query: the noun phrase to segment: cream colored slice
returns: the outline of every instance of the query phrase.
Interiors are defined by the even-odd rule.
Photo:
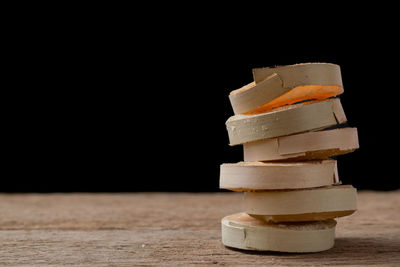
[[[266,113],[251,115],[235,115],[231,117],[226,121],[226,125],[231,146],[271,138],[299,133],[309,131],[323,129],[338,124],[343,123],[347,121],[342,107],[339,98],[335,98],[328,100],[310,103],[310,102],[286,106],[270,112]]]
[[[284,88],[291,87],[306,85],[338,85],[342,86],[342,81],[340,69],[339,65],[328,63],[303,63],[299,64],[262,68],[257,68],[253,69],[253,75],[255,83],[257,84],[261,82],[273,74],[277,74],[282,81]]]
[[[298,223],[274,224],[265,222],[254,218],[244,213],[239,213],[224,217],[221,222],[222,232],[222,242],[225,246],[248,250],[268,251],[291,252],[296,253],[317,252],[327,250],[334,246],[336,220],[332,220],[320,221],[316,222]]]
[[[239,89],[235,90],[230,93],[229,97],[233,110],[235,114],[240,114],[248,112],[257,108],[290,91],[293,88],[284,88],[282,82],[277,74],[273,74],[268,77],[257,85],[253,82]]]
[[[336,160],[325,160],[321,161],[312,161],[292,163],[273,163],[251,162],[241,162],[234,164],[222,164],[220,167],[220,188],[236,191],[287,189],[294,189],[318,187],[331,185],[338,181],[336,169]]]
[[[359,148],[357,128],[343,128],[339,129],[321,131],[309,132],[286,136],[262,140],[256,142],[246,143],[243,145],[244,151],[244,161],[268,161],[294,159],[321,159],[351,152]]]
[[[253,114],[265,112],[281,106],[307,100],[316,99],[323,99],[341,94],[343,90],[340,68],[338,65],[325,63],[308,63],[270,68],[253,69],[254,76],[257,80],[239,89],[232,91],[229,96],[232,107],[235,114],[251,113]],[[270,75],[263,75],[268,72]]]
[[[268,222],[280,223],[281,222],[298,222],[313,221],[317,221],[337,218],[340,217],[348,216],[354,213],[356,211],[352,210],[349,210],[345,211],[334,211],[330,212],[308,213],[301,214],[281,215],[275,215],[271,216],[267,215],[249,215],[251,216],[258,219]]]
[[[330,186],[318,188],[293,190],[272,191],[258,192],[244,192],[244,204],[247,213],[253,215],[261,215],[268,220],[278,222],[285,218],[285,221],[293,221],[303,217],[311,213],[333,213],[331,218],[349,215],[357,209],[357,194],[356,189],[349,185],[342,185],[338,186]],[[316,214],[315,219],[318,219],[318,214]]]

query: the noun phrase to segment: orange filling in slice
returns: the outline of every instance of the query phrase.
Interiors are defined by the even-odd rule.
[[[288,92],[273,100],[255,109],[243,114],[255,114],[267,112],[279,107],[292,104],[303,101],[310,100],[321,100],[341,94],[344,91],[342,86],[336,85],[306,85],[300,86],[294,88]],[[253,84],[249,84],[249,85],[237,90],[243,91],[252,87]]]

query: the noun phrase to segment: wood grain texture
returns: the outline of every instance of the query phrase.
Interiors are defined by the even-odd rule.
[[[220,221],[226,215],[241,211],[242,194],[233,192],[213,194],[159,193],[122,194],[4,194],[0,195],[0,266],[7,266],[139,266],[207,266],[211,265],[238,266],[275,265],[282,266],[359,265],[400,266],[400,191],[384,192],[373,192],[363,191],[358,194],[358,210],[354,215],[338,219],[335,245],[332,249],[320,253],[298,254],[240,251],[226,248],[221,244]]]

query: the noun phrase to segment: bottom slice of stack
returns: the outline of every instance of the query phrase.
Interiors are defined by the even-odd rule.
[[[336,222],[333,218],[347,216],[355,212],[357,205],[356,197],[357,193],[355,188],[349,185],[340,185],[337,172],[337,163],[335,159],[298,162],[275,163],[271,162],[241,162],[234,164],[221,164],[220,187],[235,191],[244,191],[244,201],[245,212],[235,214],[227,216],[222,219],[222,243],[229,247],[250,250],[262,250],[286,252],[317,252],[332,248],[334,244]]]

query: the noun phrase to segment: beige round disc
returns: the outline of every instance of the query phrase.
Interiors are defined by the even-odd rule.
[[[320,161],[313,161],[284,163],[256,162],[241,162],[233,164],[229,163],[222,164],[220,167],[220,188],[236,191],[272,190],[275,189],[295,189],[327,186],[338,182],[336,166],[336,160],[324,160]]]
[[[273,222],[310,221],[346,216],[354,213],[357,208],[357,193],[355,188],[349,185],[340,185],[336,186],[331,186],[316,188],[292,190],[281,190],[258,192],[244,192],[244,203],[245,209],[248,214],[254,215],[258,218]]]
[[[248,250],[291,252],[317,252],[327,250],[334,246],[336,220],[332,220],[318,221],[318,222],[274,224],[265,222],[254,218],[244,213],[238,213],[227,216],[222,219],[222,242],[225,246]]]
[[[359,147],[357,128],[343,128],[339,129],[327,130],[321,131],[309,132],[275,138],[260,140],[261,141],[247,143],[243,145],[244,151],[244,161],[265,161],[288,160],[288,159],[295,160],[323,159],[329,157],[352,152]]]
[[[230,145],[236,145],[265,139],[278,137],[310,131],[320,130],[334,125],[346,122],[347,120],[339,98],[336,98],[323,101],[302,103],[283,107],[270,112],[253,115],[235,115],[229,118],[226,122]]]
[[[263,68],[253,69],[255,81],[239,89],[232,91],[229,96],[230,101],[235,114],[253,114],[265,112],[281,106],[312,99],[323,99],[341,94],[343,90],[340,68],[338,65],[326,63],[306,63],[293,65],[274,67],[276,68]]]

